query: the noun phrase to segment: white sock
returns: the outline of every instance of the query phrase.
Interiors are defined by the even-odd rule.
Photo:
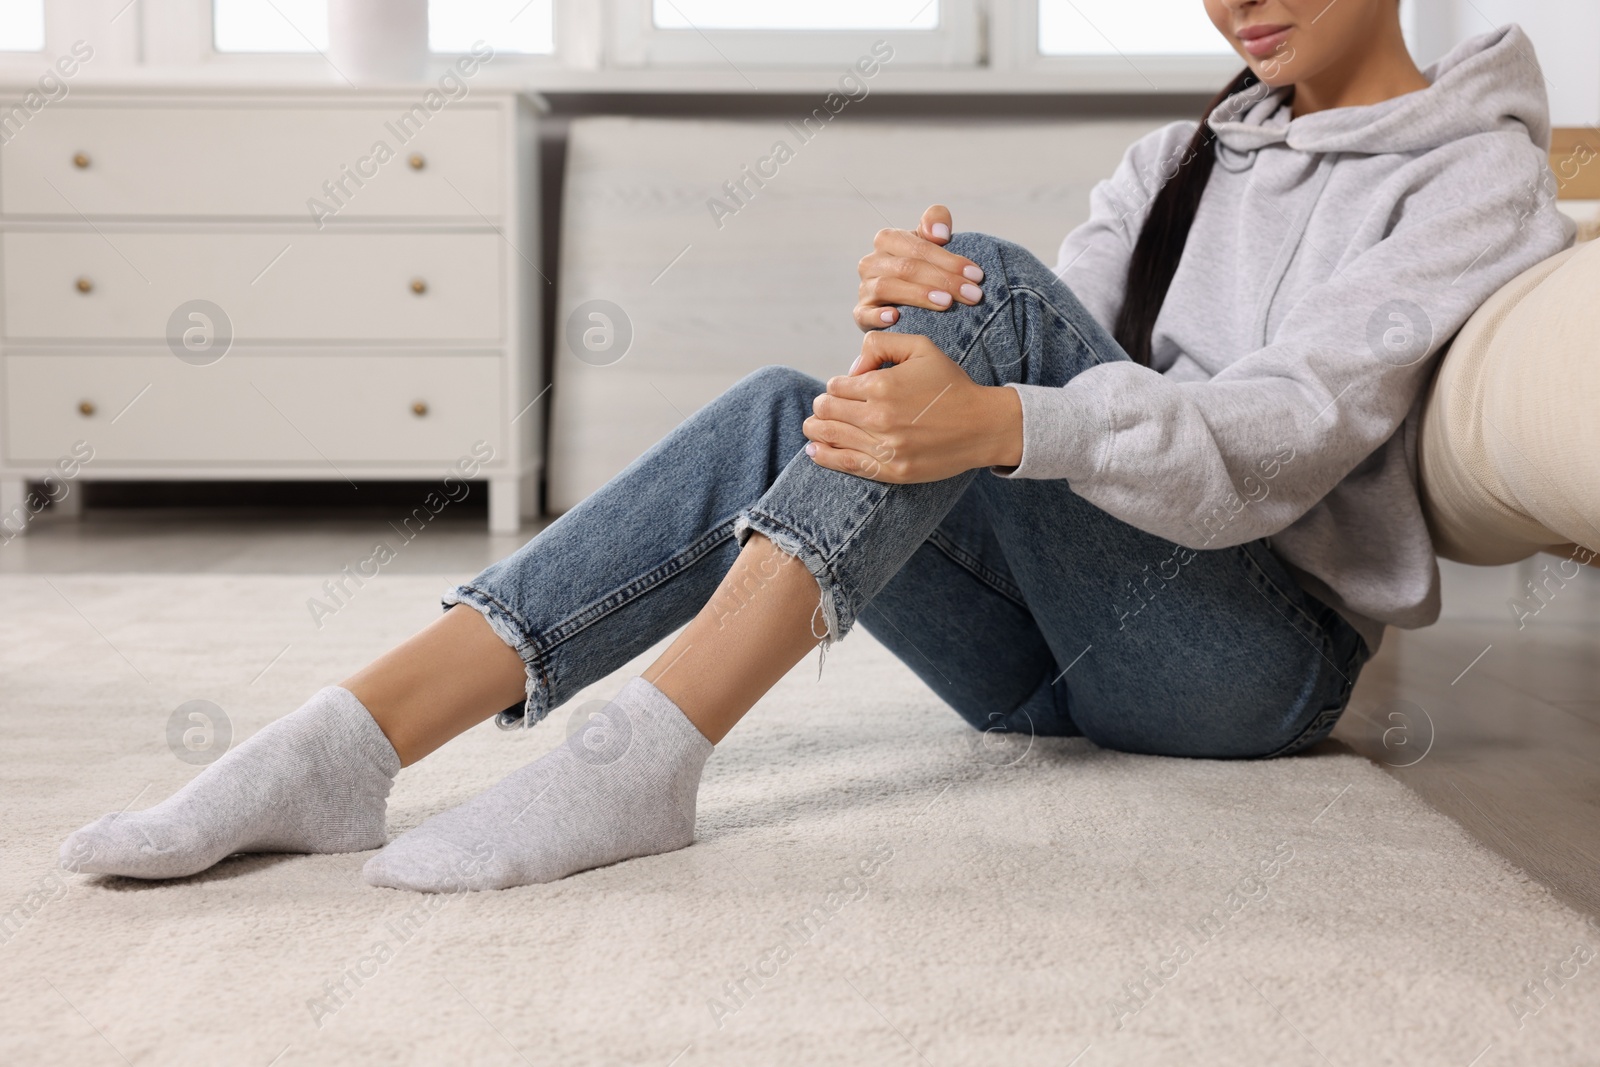
[[[494,889],[553,881],[581,871],[631,858],[682,849],[693,842],[696,798],[702,769],[713,746],[668,697],[642,678],[632,679],[604,711],[605,720],[573,734],[565,743],[464,804],[433,817],[398,838],[365,865],[364,876],[374,885],[430,892]]]
[[[275,721],[219,758],[169,799],[146,811],[108,814],[69,836],[60,848],[60,865],[73,871],[151,879],[182,877],[204,870],[229,855],[244,852],[338,853],[375,849],[385,844],[385,804],[401,760],[363,704],[347,690],[328,686],[295,712]]]

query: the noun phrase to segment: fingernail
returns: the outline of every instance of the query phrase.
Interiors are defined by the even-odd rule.
[[[948,239],[950,236],[950,229],[948,225],[944,223],[934,223],[931,228],[931,232],[935,238],[941,239]]]
[[[942,291],[933,291],[929,293],[929,297],[932,302],[942,307],[951,304],[952,298],[949,293]]]
[[[816,453],[817,447],[814,442],[808,442],[804,447],[805,453],[809,456],[814,456]]]
[[[974,285],[970,284],[964,284],[961,288],[961,295],[966,299],[972,301],[978,301],[982,299],[983,294],[981,289]]]
[[[884,309],[880,314],[880,320],[886,324],[894,324],[896,317],[896,312],[892,309]]]
[[[862,356],[858,355],[853,362],[848,373],[854,374],[861,364]]]
[[[969,265],[963,269],[963,275],[975,283],[981,283],[984,278],[984,271],[979,267],[975,265]]]

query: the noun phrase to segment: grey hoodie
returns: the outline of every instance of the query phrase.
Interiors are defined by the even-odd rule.
[[[1212,113],[1218,157],[1153,334],[1151,369],[1123,361],[1096,366],[1059,388],[1020,385],[1025,451],[1011,477],[1066,478],[1078,494],[1134,526],[1189,548],[1217,549],[1264,537],[1306,590],[1341,611],[1376,649],[1384,623],[1416,628],[1436,620],[1439,610],[1438,571],[1415,485],[1419,401],[1439,353],[1473,311],[1503,283],[1572,243],[1574,225],[1556,210],[1547,153],[1551,133],[1542,75],[1528,37],[1514,24],[1465,42],[1425,72],[1431,87],[1373,105],[1326,110],[1291,120],[1286,90],[1258,85],[1231,97]],[[1090,219],[1066,237],[1056,270],[1097,320],[1111,330],[1123,297],[1127,263],[1152,199],[1185,150],[1196,123],[1179,121],[1134,143],[1113,176],[1092,191]]]

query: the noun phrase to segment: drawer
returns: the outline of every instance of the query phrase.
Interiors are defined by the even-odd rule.
[[[314,199],[339,209],[334,219],[389,217],[498,218],[504,209],[504,114],[496,108],[455,103],[431,114],[419,106],[420,116],[398,100],[391,106],[133,105],[128,106],[56,104],[31,117],[25,135],[7,143],[0,175],[0,208],[6,215],[87,216],[283,217],[312,220]],[[343,184],[336,203],[323,183]]]
[[[77,440],[93,446],[96,466],[122,464],[291,466],[328,469],[337,478],[340,464],[452,464],[480,441],[488,442],[504,463],[502,357],[482,355],[231,354],[209,366],[195,366],[166,355],[9,355],[4,358],[5,459],[12,464],[49,464],[70,453]]]
[[[162,340],[175,309],[193,299],[206,299],[221,307],[231,322],[236,343],[313,340],[493,342],[502,337],[502,275],[506,243],[493,233],[265,233],[253,231],[137,232],[105,230],[11,232],[0,235],[0,258],[4,271],[5,337],[12,340]]]

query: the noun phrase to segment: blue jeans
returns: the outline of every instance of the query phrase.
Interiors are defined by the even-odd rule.
[[[1122,522],[1077,496],[1065,481],[1006,479],[978,470],[933,483],[893,486],[817,466],[803,452],[802,424],[824,383],[790,368],[768,367],[753,373],[688,419],[598,491],[519,550],[444,598],[477,608],[528,666],[527,702],[500,713],[501,726],[532,722],[683,625],[706,605],[752,530],[803,562],[820,584],[820,615],[831,639],[843,638],[857,619],[976,729],[1082,736],[1102,746],[1130,752],[1195,757],[1262,757],[1292,753],[1328,736],[1369,653],[1359,634],[1334,610],[1302,591],[1264,541],[1214,550],[1188,550]],[[964,233],[948,246],[985,270],[984,301],[939,312],[905,308],[895,329],[928,336],[979,384],[1026,383],[1057,387],[1096,363],[1129,358],[1049,269],[1017,245]]]

